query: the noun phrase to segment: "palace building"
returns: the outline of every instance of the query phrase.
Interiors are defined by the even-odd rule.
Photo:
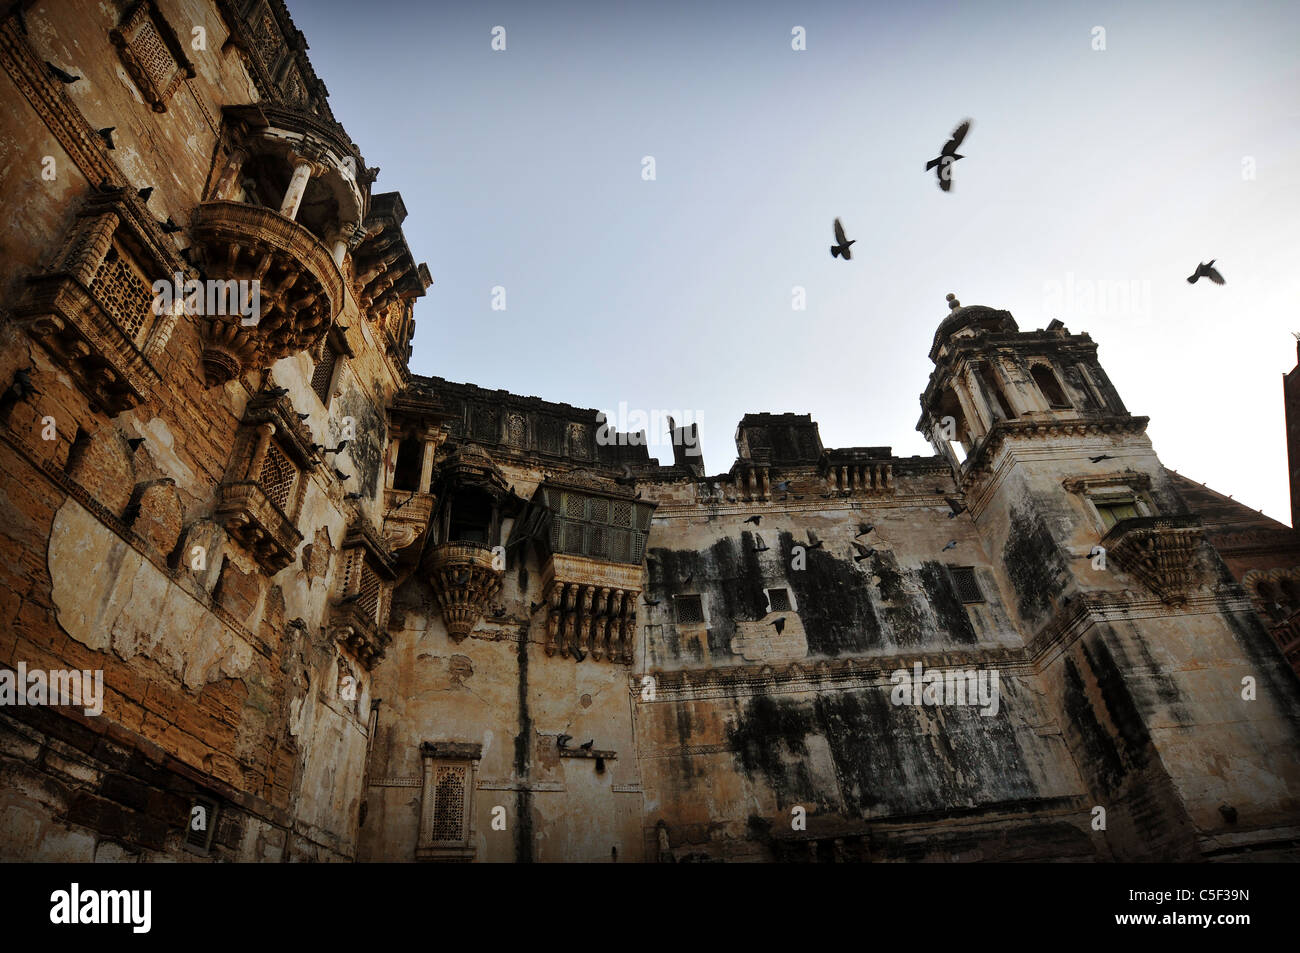
[[[1104,370],[1095,341],[1054,321],[1030,331],[1006,311],[951,301],[939,310],[917,424],[935,454],[897,457],[888,446],[826,448],[810,414],[750,413],[738,423],[734,461],[693,424],[676,429],[674,460],[662,463],[591,410],[411,373],[412,340],[431,349],[449,328],[415,315],[433,280],[402,232],[407,208],[337,121],[283,0],[19,1],[0,19],[0,196],[0,668],[50,676],[102,673],[102,710],[38,699],[0,704],[0,860],[581,862],[1296,859],[1300,832],[1300,540],[1289,528],[1166,468]],[[1300,497],[1300,367],[1285,380],[1294,498]]]

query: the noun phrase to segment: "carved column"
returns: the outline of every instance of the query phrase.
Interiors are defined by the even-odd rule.
[[[296,161],[291,180],[286,192],[279,211],[291,219],[295,219],[309,180],[313,174],[314,166],[310,161],[295,156]]]
[[[245,479],[250,481],[257,482],[270,445],[270,441],[276,430],[275,425],[269,422],[261,423],[256,429],[257,439],[246,473]]]
[[[418,487],[420,492],[429,492],[437,445],[436,441],[426,435],[423,446],[420,481]]]
[[[545,651],[548,656],[554,655],[559,640],[562,623],[562,618],[561,604],[566,584],[556,583],[552,586],[549,598],[549,608],[547,618],[547,640],[545,646]]]

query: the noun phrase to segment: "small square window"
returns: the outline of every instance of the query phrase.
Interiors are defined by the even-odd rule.
[[[951,574],[958,597],[964,604],[981,603],[986,601],[980,589],[973,567],[950,567]]]
[[[702,597],[698,595],[675,596],[676,615],[678,624],[696,624],[705,622],[702,604]]]
[[[788,589],[782,588],[774,588],[765,590],[767,595],[769,604],[768,609],[769,612],[778,612],[791,611],[792,607]]]

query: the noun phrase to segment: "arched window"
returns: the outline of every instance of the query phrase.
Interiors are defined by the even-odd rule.
[[[979,364],[978,377],[984,388],[985,393],[994,412],[1001,419],[1014,419],[1016,415],[1010,406],[1004,395],[1000,384],[993,369],[987,364]]]
[[[1036,364],[1031,367],[1031,375],[1037,386],[1052,409],[1068,409],[1073,407],[1067,399],[1055,374],[1050,367],[1043,364]]]

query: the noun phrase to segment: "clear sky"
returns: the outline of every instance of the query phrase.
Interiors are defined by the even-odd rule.
[[[1281,375],[1295,365],[1300,234],[1300,3],[686,3],[420,3],[391,0],[290,0],[336,114],[381,174],[374,189],[403,193],[408,242],[436,279],[417,309],[413,371],[586,407],[690,411],[699,421],[707,471],[725,471],[735,457],[734,429],[744,412],[811,412],[826,446],[890,445],[898,455],[933,452],[915,429],[934,329],[947,312],[944,296],[1010,310],[1027,331],[1058,318],[1099,343],[1101,361],[1132,413],[1151,417],[1149,434],[1164,464],[1289,524]],[[975,120],[946,195],[922,169],[963,117]],[[836,215],[857,242],[851,263],[829,256]],[[1185,282],[1200,261],[1216,259],[1227,285]],[[805,27],[806,51],[791,50],[793,26]],[[506,50],[492,51],[492,29],[505,27]],[[793,287],[806,288],[806,311],[792,309]],[[654,156],[656,180],[643,180],[643,156]],[[495,286],[505,288],[505,311],[492,310]],[[1105,50],[1094,50],[1096,26],[1104,27]]]

